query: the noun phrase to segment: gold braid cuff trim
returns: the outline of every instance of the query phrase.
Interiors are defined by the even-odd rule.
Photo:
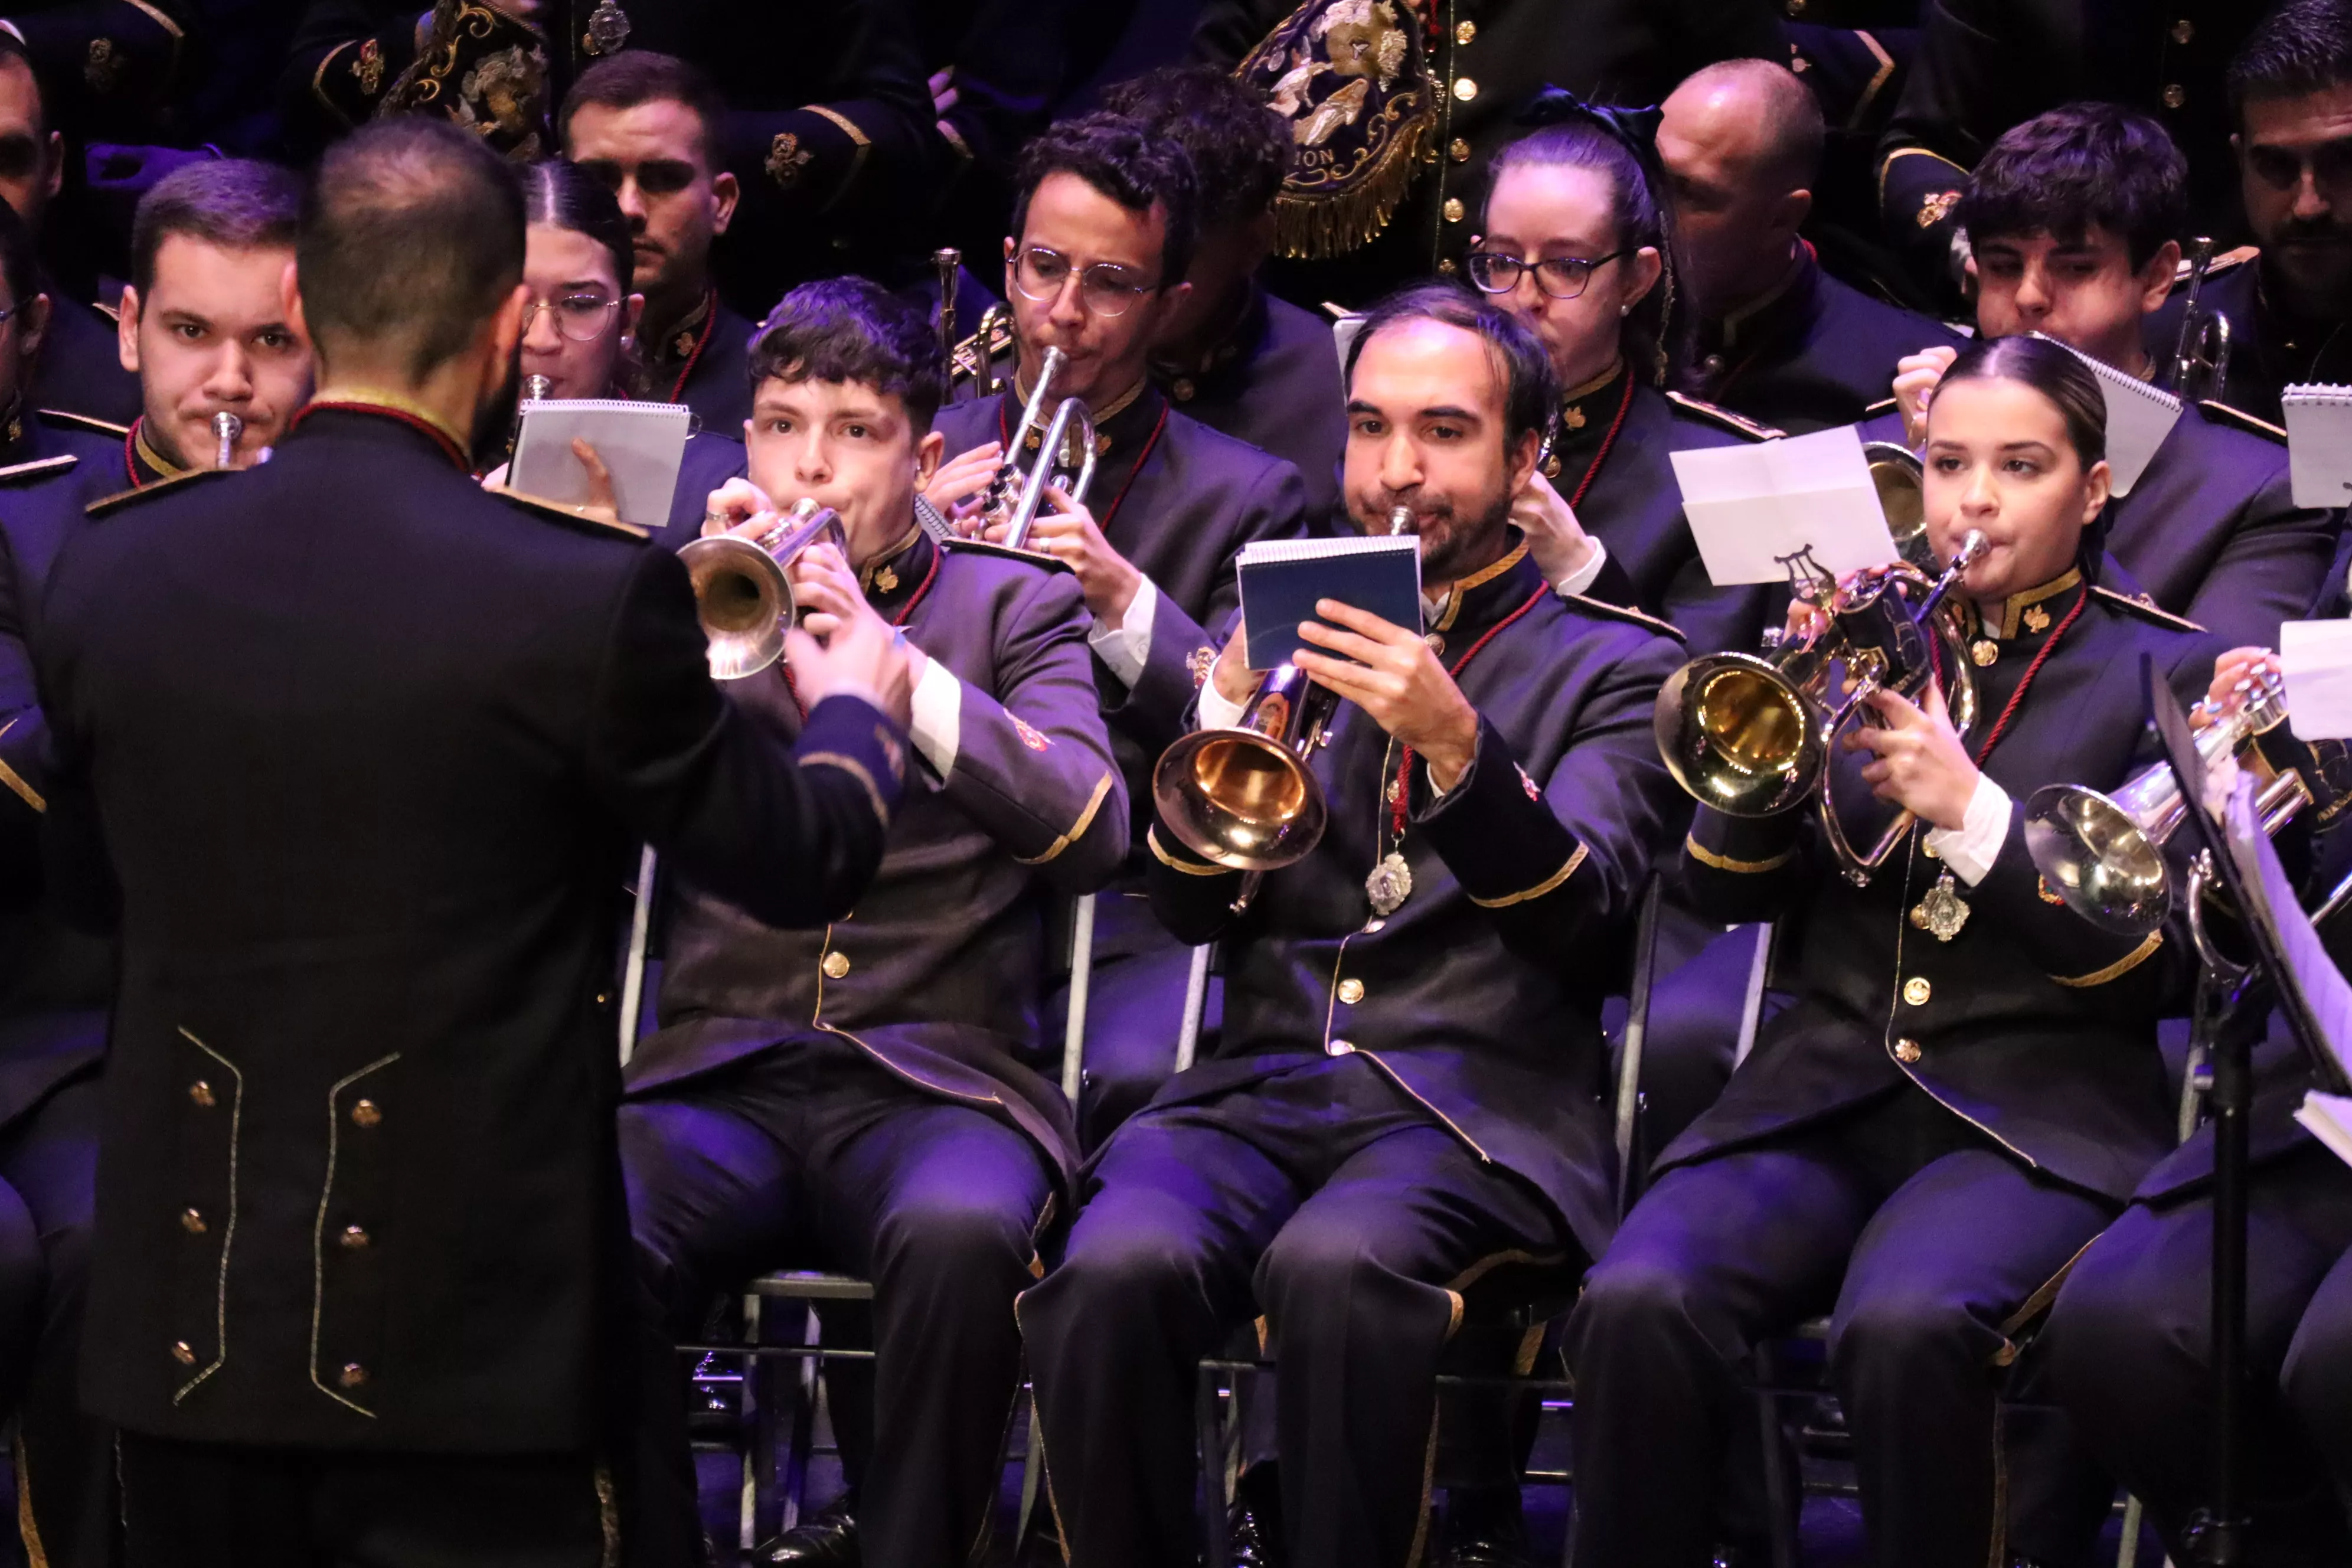
[[[1073,826],[1065,834],[1058,837],[1039,856],[1033,858],[1013,857],[1017,863],[1034,866],[1046,864],[1056,858],[1087,833],[1111,785],[1112,776],[1107,772],[1099,781]]]
[[[836,768],[849,774],[860,784],[866,791],[877,819],[887,824],[890,814],[872,775],[859,761],[841,753],[821,751],[803,754],[798,760],[803,767],[824,765]]]
[[[1485,908],[1503,908],[1543,896],[1561,886],[1588,858],[1589,847],[1580,843],[1560,869],[1533,888],[1497,898],[1488,899],[1471,896],[1471,903]]]
[[[820,210],[828,210],[839,201],[856,181],[870,151],[870,139],[855,121],[837,110],[824,105],[809,105],[807,110],[837,125],[850,139],[855,145],[851,163],[839,181],[833,195]]]
[[[45,813],[47,808],[44,797],[4,761],[0,761],[0,785],[4,785],[25,800],[36,813]],[[12,719],[6,725],[0,725],[0,737],[4,737],[19,721]]]
[[[1758,861],[1747,861],[1718,854],[1699,844],[1694,836],[1686,836],[1685,848],[1690,856],[1713,869],[1739,874],[1759,874],[1776,869],[1791,860],[1795,851],[1793,847],[1768,859]]]
[[[2116,962],[2088,974],[2075,977],[2050,976],[2056,984],[2070,988],[2090,988],[2107,984],[2134,969],[2158,950],[2164,942],[2161,931],[2151,933],[2136,948]]]
[[[1211,864],[1195,864],[1174,858],[1162,847],[1156,836],[1156,826],[1147,828],[1147,845],[1155,858],[1162,864],[1181,874],[1198,877],[1219,877],[1228,874],[1227,868]]]
[[[1885,199],[1885,188],[1888,174],[1895,161],[1907,156],[1928,157],[1953,170],[1959,184],[1965,184],[1969,172],[1948,159],[1924,147],[1906,146],[1893,150],[1879,164],[1877,179],[1877,196],[1882,208]]]
[[[319,103],[348,127],[356,128],[355,124],[329,94],[324,85],[326,73],[345,50],[358,47],[362,40],[352,40],[338,46],[322,58],[311,83],[312,95]]]

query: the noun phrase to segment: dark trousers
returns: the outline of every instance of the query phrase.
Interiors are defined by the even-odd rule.
[[[2249,1212],[2247,1464],[2254,1563],[2337,1565],[2352,1561],[2352,1539],[2341,1508],[2352,1499],[2352,1172],[2317,1143],[2255,1169]],[[2209,1188],[2168,1203],[2133,1205],[2072,1269],[2038,1347],[2051,1387],[2094,1452],[2145,1503],[2183,1562],[2182,1531],[2194,1510],[2210,1502],[2213,1398],[2210,1296],[2213,1207]]]
[[[0,1321],[8,1324],[0,1347],[0,1410],[16,1410],[19,1421],[16,1479],[28,1552],[58,1568],[96,1568],[111,1561],[115,1510],[111,1428],[81,1412],[78,1391],[79,1333],[93,1208],[101,1082],[94,1075],[60,1087],[0,1136]]]
[[[1744,1379],[1752,1347],[1815,1314],[1831,1311],[1830,1371],[1852,1433],[1873,1562],[1889,1568],[1983,1568],[1999,1528],[1995,1361],[2008,1347],[2002,1325],[2110,1219],[2115,1205],[2042,1177],[1908,1085],[1820,1124],[1668,1173],[1640,1200],[1591,1278],[1569,1326],[1567,1349],[1579,1390],[1574,1413],[1578,1561],[1587,1568],[1704,1568],[1715,1545],[1717,1484],[1729,1442],[1755,1440]]]
[[[875,1284],[871,1428],[853,1415],[842,1419],[845,1459],[859,1488],[863,1559],[876,1568],[938,1568],[970,1559],[984,1537],[1020,1373],[1021,1346],[1012,1303],[1033,1279],[1034,1236],[1055,1187],[1042,1155],[1020,1131],[982,1111],[915,1090],[843,1040],[799,1039],[724,1072],[621,1107],[620,1141],[640,1262],[677,1334],[698,1331],[713,1298],[779,1266],[825,1267],[862,1276]],[[831,1382],[837,1408],[860,1405],[850,1378]],[[849,1436],[870,1429],[870,1454]]]
[[[1156,931],[1153,942],[1143,950],[1097,961],[1091,973],[1080,1098],[1076,1111],[1081,1147],[1091,1153],[1147,1103],[1173,1072],[1192,952]],[[1223,978],[1210,975],[1197,1052],[1202,1059],[1211,1054],[1222,1022]],[[1070,992],[1066,984],[1049,1002],[1045,1015],[1056,1025],[1050,1058],[1031,1063],[1051,1081],[1060,1082],[1059,1028],[1067,1016]]]
[[[1148,1109],[1126,1123],[1089,1170],[1084,1204],[1056,1267],[1020,1301],[1056,1511],[1076,1568],[1188,1568],[1196,1557],[1193,1417],[1197,1364],[1238,1327],[1263,1314],[1279,1365],[1276,1421],[1284,1518],[1297,1568],[1401,1568],[1413,1553],[1425,1510],[1438,1358],[1456,1327],[1463,1301],[1453,1285],[1498,1254],[1574,1255],[1574,1243],[1539,1193],[1478,1158],[1367,1060],[1321,1058],[1208,1103]]]
[[[374,1455],[189,1443],[124,1433],[121,1440],[122,1512],[130,1568],[610,1568],[619,1561],[620,1539],[607,1475],[587,1456]]]

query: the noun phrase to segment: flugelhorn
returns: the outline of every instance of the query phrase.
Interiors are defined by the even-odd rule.
[[[1233,906],[1236,913],[1248,905],[1263,873],[1294,864],[1314,849],[1328,820],[1325,793],[1310,766],[1338,707],[1338,695],[1287,662],[1265,673],[1234,725],[1193,731],[1164,751],[1153,770],[1153,798],[1158,817],[1188,848],[1220,866],[1250,873]],[[1390,533],[1402,533],[1411,521],[1411,508],[1399,505],[1391,512]]]
[[[1067,363],[1064,350],[1048,346],[1018,426],[984,496],[977,521],[982,536],[1001,526],[1003,531],[999,543],[1009,550],[1023,550],[1053,475],[1075,460],[1076,473],[1066,490],[1073,504],[1083,505],[1097,467],[1096,434],[1090,414],[1081,400],[1065,397],[1045,425],[1034,463],[1024,472],[1022,464],[1028,440],[1038,429],[1053,384]]]
[[[2224,313],[2200,306],[2201,287],[2214,258],[2214,242],[2207,237],[2192,240],[2192,253],[2179,333],[2177,337],[2170,369],[2173,390],[2187,402],[2221,398],[2225,390],[2231,349],[2231,324]]]
[[[1833,853],[1849,881],[1864,886],[1911,826],[1911,813],[1901,813],[1866,853],[1857,851],[1848,838],[1830,784],[1832,749],[1839,733],[1884,691],[1913,699],[1937,675],[1930,643],[1940,644],[1948,713],[1956,729],[1965,734],[1973,725],[1977,697],[1957,607],[1946,607],[1947,595],[1987,548],[1983,535],[1972,530],[1937,579],[1907,563],[1864,569],[1832,580],[1801,553],[1790,563],[1794,593],[1823,612],[1814,630],[1760,656],[1732,652],[1702,656],[1685,664],[1667,679],[1654,709],[1654,736],[1672,776],[1696,800],[1729,816],[1761,818],[1814,800]]]
[[[244,421],[236,414],[222,410],[212,417],[212,426],[217,444],[215,468],[226,470],[233,467],[236,444],[244,430]]]
[[[807,499],[757,536],[714,534],[689,542],[677,552],[690,576],[712,678],[722,680],[743,679],[768,668],[782,656],[785,631],[797,617],[798,608],[789,577],[790,563],[803,551],[820,541],[845,548],[845,537],[838,512]]]
[[[2079,915],[2105,930],[2123,934],[2145,934],[2165,922],[2173,903],[2173,874],[2162,851],[2191,809],[2168,763],[2159,761],[2110,794],[2072,784],[2050,784],[2035,791],[2026,805],[2024,843],[2045,887]],[[2259,778],[2256,809],[2265,833],[2274,836],[2316,800],[2311,783],[2299,769],[2273,770],[2260,759],[2255,742],[2286,717],[2283,683],[2273,674],[2252,682],[2236,710],[2219,712],[2201,700],[2189,710],[2198,752],[2210,769],[2231,756],[2242,757]]]

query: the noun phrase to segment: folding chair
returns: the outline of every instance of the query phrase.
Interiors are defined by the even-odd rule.
[[[1581,1280],[1573,1275],[1531,1268],[1513,1277],[1499,1269],[1485,1278],[1497,1288],[1465,1304],[1465,1323],[1517,1331],[1521,1349],[1513,1374],[1441,1373],[1436,1381],[1441,1401],[1448,1390],[1504,1387],[1541,1400],[1539,1415],[1565,1410],[1572,1404],[1573,1384],[1565,1374],[1538,1376],[1532,1370],[1548,1326],[1572,1307]],[[1239,1392],[1242,1381],[1277,1369],[1265,1356],[1235,1355],[1202,1359],[1196,1386],[1196,1432],[1203,1491],[1202,1525],[1206,1568],[1233,1568],[1228,1513],[1239,1478],[1241,1431]],[[1627,1173],[1636,1149],[1640,1070],[1650,1011],[1661,882],[1654,876],[1645,887],[1635,928],[1627,1020],[1614,1080],[1613,1138],[1620,1163],[1618,1194],[1621,1209],[1633,1188]],[[1180,1065],[1188,1065],[1205,990],[1207,949],[1194,950],[1194,984],[1189,988]],[[1523,1472],[1526,1482],[1565,1488],[1572,1484],[1572,1470],[1529,1469]],[[1563,1563],[1570,1563],[1574,1535],[1571,1527]]]

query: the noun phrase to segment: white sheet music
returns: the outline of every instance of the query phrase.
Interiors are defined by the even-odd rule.
[[[2315,1025],[2320,1046],[2332,1060],[2340,1084],[2352,1079],[2352,988],[2326,950],[2269,838],[2257,822],[2253,806],[2254,786],[2251,775],[2242,775],[2224,815],[2225,839],[2253,908],[2245,912],[2274,940],[2285,971],[2272,977],[2283,994],[2292,992]]]
[[[2292,499],[2298,507],[2339,508],[2352,503],[2352,387],[2318,384],[2287,385],[2282,395],[2283,418],[2288,436]]]
[[[587,469],[570,446],[572,437],[585,438],[606,466],[612,479],[618,514],[623,521],[644,527],[666,526],[693,416],[687,405],[605,399],[526,400],[509,479],[511,489],[546,500],[577,505],[590,500]]]
[[[2106,455],[2112,492],[2117,497],[2127,496],[2184,411],[2179,397],[2066,344],[2061,343],[2093,371],[2100,382],[2106,404]],[[2060,341],[2037,332],[2033,335],[2053,342]]]
[[[1690,525],[1709,577],[1717,586],[1785,581],[1785,558],[1809,548],[1817,564],[1834,574],[1894,563],[1898,556],[1853,426],[1842,426],[1803,436],[1759,443],[1669,453]]]
[[[2284,679],[2291,731],[2299,739],[2306,741],[2352,738],[2352,620],[2287,622],[2281,626],[2280,661]]]

